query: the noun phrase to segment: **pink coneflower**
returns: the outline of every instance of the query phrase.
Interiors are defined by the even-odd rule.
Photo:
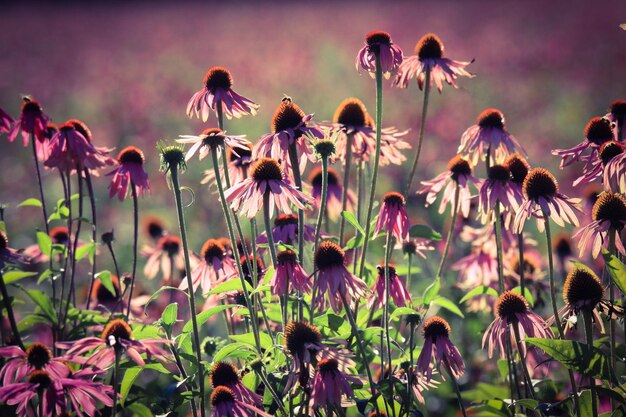
[[[142,224],[143,231],[146,237],[147,237],[154,241],[158,241],[163,236],[167,235],[166,225],[161,218],[153,215],[147,215],[143,217]]]
[[[295,142],[299,157],[299,168],[302,172],[306,165],[308,159],[312,159],[312,153],[307,144],[305,136],[310,136],[320,139],[324,137],[324,133],[320,128],[313,126],[309,126],[309,122],[313,119],[313,114],[305,114],[299,106],[289,97],[285,97],[276,109],[272,118],[272,132],[261,137],[258,142],[254,145],[252,157],[255,160],[265,157],[274,159],[280,161],[282,168],[287,169],[291,167],[291,161],[289,155],[289,146]]]
[[[425,251],[431,251],[435,250],[433,243],[429,240],[421,238],[415,239],[410,239],[403,242],[397,244],[397,249],[401,249],[405,255],[417,255],[424,259],[426,259]]]
[[[63,171],[87,168],[95,173],[97,169],[102,168],[107,165],[114,165],[115,161],[108,155],[110,149],[95,147],[92,143],[92,139],[90,131],[84,123],[76,119],[72,119],[58,127],[58,132],[54,135],[50,141],[49,157],[44,163],[46,167],[58,168]]]
[[[310,404],[312,408],[325,408],[329,416],[329,407],[336,408],[342,407],[342,402],[344,398],[348,401],[352,400],[354,396],[350,383],[361,383],[358,378],[346,374],[339,370],[339,362],[335,359],[323,359],[318,362],[317,371],[312,386],[311,397]]]
[[[68,246],[69,236],[68,228],[64,226],[57,226],[50,229],[48,234],[53,244],[64,246]],[[42,252],[38,244],[34,244],[25,248],[22,253],[31,263],[35,264],[49,261],[48,256]],[[84,242],[79,241],[77,247],[83,246]]]
[[[380,59],[380,64],[383,76],[388,79],[393,71],[394,73],[403,61],[403,53],[399,46],[395,45],[392,41],[390,36],[387,32],[381,31],[372,31],[367,34],[365,38],[365,45],[358,53],[355,62],[356,68],[358,72],[362,69],[368,72],[373,78],[376,71],[376,56],[378,55]]]
[[[547,282],[544,281],[545,275],[544,260],[540,253],[534,248],[524,245],[523,260],[520,260],[518,247],[512,247],[504,258],[504,272],[510,283],[510,288],[520,285],[521,273],[523,269],[524,280],[529,289],[535,289],[535,307],[541,304],[541,296],[548,288]]]
[[[272,236],[275,243],[282,243],[288,245],[292,245],[298,240],[298,217],[294,214],[279,214],[274,220],[274,226],[272,229]],[[315,227],[307,224],[304,224],[304,234],[303,238],[305,242],[313,243],[315,238]],[[267,234],[264,232],[257,237],[256,244],[267,244]]]
[[[210,376],[211,385],[214,389],[218,387],[227,387],[234,393],[237,400],[253,405],[258,408],[262,408],[263,405],[261,396],[252,391],[242,383],[235,367],[229,363],[225,362],[218,362],[213,365]]]
[[[65,359],[53,357],[51,350],[45,345],[36,342],[32,344],[25,350],[17,346],[8,346],[0,348],[0,356],[4,358],[5,363],[0,372],[0,379],[5,386],[12,383],[19,382],[27,375],[33,371],[37,370],[41,370],[45,371],[54,377],[64,377],[70,372],[64,363]]]
[[[234,210],[242,213],[251,219],[261,210],[265,194],[269,194],[269,201],[270,217],[273,216],[275,206],[283,213],[292,213],[290,203],[301,209],[305,209],[307,204],[312,203],[312,199],[292,186],[289,182],[280,165],[276,160],[268,158],[260,158],[251,168],[251,176],[242,182],[234,185],[225,192],[226,200]]]
[[[320,243],[315,253],[314,260],[316,272],[318,272],[318,276],[313,286],[313,296],[312,305],[319,311],[326,309],[326,296],[327,294],[331,306],[337,314],[344,308],[342,298],[345,297],[346,302],[350,303],[353,298],[365,297],[367,290],[367,285],[361,280],[348,271],[345,265],[345,253],[340,246],[333,242],[328,240]]]
[[[22,139],[25,147],[29,144],[29,140],[31,133],[35,137],[40,144],[45,141],[47,130],[48,117],[44,112],[39,102],[29,97],[25,97],[24,96],[20,115],[10,131],[8,138],[10,142],[13,142],[21,130]]]
[[[13,123],[15,122],[13,118],[7,113],[2,109],[0,107],[0,133],[8,133],[11,131]]]
[[[23,255],[17,252],[16,250],[9,247],[9,240],[6,234],[3,230],[0,230],[0,269],[4,268],[7,265],[17,265],[29,262],[28,261],[27,258]]]
[[[342,210],[342,199],[343,187],[338,174],[333,168],[328,168],[327,195],[326,207],[324,208],[328,213],[329,217],[335,221],[340,217]],[[321,202],[322,186],[322,167],[316,167],[309,173],[309,181],[312,186],[311,194],[315,201],[315,210],[322,210],[319,206]],[[355,200],[355,194],[350,190],[347,191],[347,211],[351,211]]]
[[[416,368],[418,367],[412,367],[408,374],[404,369],[400,369],[400,370],[397,376],[404,384],[408,384],[408,379],[410,376],[410,383],[413,394],[418,402],[425,404],[425,400],[422,393],[432,387],[438,386],[439,382],[434,380],[428,381],[425,375]]]
[[[150,339],[134,340],[130,326],[123,319],[114,319],[108,323],[102,332],[100,337],[88,337],[70,342],[58,342],[57,346],[63,349],[67,349],[66,356],[70,361],[83,364],[101,369],[105,369],[115,362],[115,352],[125,353],[127,357],[140,366],[146,366],[141,354],[146,354],[148,360],[155,358],[162,362],[167,362],[169,358],[167,352],[160,346],[169,343],[166,339]],[[88,358],[80,357],[87,352],[92,352]]]
[[[411,297],[400,277],[396,273],[396,269],[394,265],[390,264],[388,265],[389,273],[389,284],[390,290],[389,294],[396,307],[404,307],[412,302]],[[385,283],[385,266],[380,264],[377,268],[378,272],[375,284],[367,307],[371,309],[373,308],[380,309],[385,303],[386,298]]]
[[[451,328],[447,321],[440,317],[435,316],[426,320],[423,325],[424,345],[416,362],[417,370],[426,376],[426,382],[430,382],[435,368],[441,375],[441,365],[451,372],[454,378],[457,379],[464,374],[465,368],[462,357],[455,345],[449,339]]]
[[[150,186],[148,176],[143,167],[145,159],[142,151],[134,146],[128,146],[119,153],[117,158],[119,165],[115,170],[107,174],[107,176],[113,176],[112,182],[109,186],[109,197],[111,198],[117,195],[120,201],[124,200],[128,194],[129,186],[134,186],[137,196],[140,192],[143,197],[146,190],[150,192]]]
[[[458,154],[448,162],[447,171],[442,173],[430,181],[421,181],[423,187],[416,193],[421,194],[426,194],[426,206],[432,205],[441,192],[443,196],[438,212],[442,214],[449,203],[453,207],[457,187],[459,187],[459,200],[460,210],[464,217],[468,217],[470,210],[471,195],[469,187],[470,183],[477,187],[480,183],[478,179],[472,176],[472,166],[469,161],[464,159]],[[454,211],[454,206],[451,210]]]
[[[552,151],[552,154],[562,157],[560,167],[562,168],[582,159],[588,162],[597,158],[597,149],[604,143],[614,139],[613,131],[611,127],[611,123],[608,119],[600,117],[594,117],[585,125],[584,134],[585,139],[577,145],[569,149],[557,149]],[[581,156],[588,150],[592,150],[589,155]]]
[[[223,67],[216,66],[209,69],[206,73],[203,80],[204,87],[193,95],[188,103],[186,113],[191,119],[195,112],[196,117],[201,117],[204,122],[208,121],[209,109],[218,113],[218,105],[223,113],[230,120],[232,117],[239,118],[244,115],[255,115],[259,106],[249,99],[238,94],[232,89],[233,83],[233,78],[229,70]]]
[[[523,196],[523,191],[522,189],[523,183],[527,175],[531,168],[527,161],[520,153],[514,153],[507,156],[502,165],[506,167],[509,170],[510,174],[511,185],[518,190],[516,192],[521,196]]]
[[[626,200],[621,194],[604,192],[600,195],[593,206],[592,215],[592,221],[588,224],[580,229],[573,237],[579,239],[578,247],[579,251],[579,255],[581,259],[590,247],[593,259],[598,256],[602,247],[608,248],[609,234],[612,231],[615,235],[615,244],[616,248],[620,253],[624,254],[625,252],[620,233],[626,223]]]
[[[544,320],[530,309],[526,300],[522,295],[511,291],[506,291],[501,294],[496,302],[495,309],[496,318],[487,328],[483,337],[482,347],[488,342],[488,353],[490,358],[493,356],[494,348],[498,346],[502,360],[506,357],[505,343],[510,334],[506,331],[509,325],[516,326],[520,336],[520,343],[523,349],[525,349],[525,343],[523,340],[526,336],[544,338],[552,338],[553,334]]]
[[[529,172],[524,181],[523,186],[523,190],[526,201],[521,205],[515,218],[513,228],[516,233],[521,233],[525,223],[529,218],[534,217],[537,219],[537,226],[540,231],[543,231],[544,225],[544,216],[548,216],[556,223],[562,227],[564,227],[565,222],[578,226],[578,221],[575,211],[580,211],[579,200],[570,198],[560,193],[558,184],[555,178],[550,172],[543,168],[534,168]]]
[[[231,148],[240,148],[247,149],[251,143],[245,137],[245,135],[230,135],[218,128],[207,128],[198,135],[180,135],[176,142],[184,144],[193,144],[187,152],[185,158],[186,161],[190,160],[198,151],[200,161],[210,153],[211,147],[216,147],[219,156],[223,146]]]
[[[480,160],[484,160],[488,158],[497,162],[503,161],[507,155],[514,153],[520,153],[526,156],[526,152],[516,139],[506,130],[504,115],[500,110],[493,108],[488,108],[479,114],[476,124],[471,126],[463,133],[458,151],[460,154],[468,156],[474,165]]]
[[[203,245],[200,252],[200,261],[191,273],[193,289],[194,294],[200,286],[202,289],[203,293],[207,293],[217,284],[222,282],[236,273],[235,264],[234,259],[227,256],[225,247],[217,239],[207,239]],[[186,291],[188,287],[187,280],[182,280],[179,288]]]
[[[507,166],[503,165],[492,165],[488,171],[488,178],[483,181],[479,189],[478,198],[478,208],[480,219],[483,224],[491,223],[497,206],[500,211],[505,214],[505,227],[509,228],[512,217],[517,211],[522,203],[523,197],[521,188],[515,187],[511,179],[511,173]]]
[[[482,285],[489,287],[494,283],[498,281],[497,260],[495,250],[495,245],[491,244],[482,244],[473,247],[470,255],[465,256],[452,265],[452,270],[459,271],[459,276],[457,280],[457,284],[461,289],[470,290]]]
[[[417,78],[419,88],[423,90],[427,71],[430,71],[430,86],[434,82],[439,92],[441,93],[444,81],[455,88],[458,88],[455,80],[460,76],[465,76],[472,79],[475,75],[468,72],[465,68],[474,61],[456,61],[444,57],[444,46],[439,37],[433,33],[428,33],[421,38],[415,46],[414,55],[405,58],[399,68],[397,76],[394,80],[393,84],[402,88],[407,88],[409,84],[410,79]]]
[[[256,413],[263,417],[272,417],[272,416],[260,409],[252,405],[238,399],[232,389],[225,386],[218,386],[213,391],[210,397],[212,408],[211,417],[254,417]]]
[[[356,161],[369,161],[370,155],[374,155],[376,144],[376,130],[372,119],[361,100],[354,98],[347,98],[337,108],[334,115],[332,126],[340,130],[336,143],[336,156],[345,163],[346,159],[349,134],[351,137],[351,152]],[[381,143],[380,166],[386,166],[390,164],[399,165],[407,159],[402,151],[411,147],[402,137],[408,134],[409,130],[401,131],[394,127],[388,127],[381,130]]]
[[[0,388],[0,401],[12,406],[17,405],[16,411],[19,416],[28,416],[32,415],[28,408],[34,398],[39,396],[43,402],[41,406],[42,413],[41,417],[53,417],[57,415],[61,415],[68,410],[66,394],[73,410],[78,416],[83,417],[83,413],[90,417],[94,417],[98,412],[97,401],[108,407],[113,407],[113,388],[102,383],[93,381],[94,377],[106,372],[101,370],[82,369],[66,377],[57,377],[42,370],[36,370],[30,373],[26,382],[17,382]]]
[[[269,283],[273,295],[280,296],[287,294],[294,289],[301,293],[309,293],[311,289],[311,276],[305,273],[302,267],[298,262],[297,255],[294,251],[288,249],[277,253],[277,265]],[[289,288],[286,287],[289,283]]]
[[[601,164],[597,164],[601,167],[598,174],[603,176],[604,191],[619,193],[626,191],[626,152],[624,152],[624,144],[614,141],[604,142],[599,151]]]
[[[226,156],[228,163],[228,173],[231,184],[236,184],[245,180],[248,176],[250,166],[252,162],[252,144],[248,143],[244,148],[239,147],[233,148],[226,148]],[[204,171],[204,177],[200,184],[209,184],[209,187],[215,187],[215,169],[211,169]],[[222,167],[219,167],[221,177],[223,178],[224,174]]]
[[[409,228],[410,226],[408,217],[405,206],[405,200],[401,193],[394,192],[390,192],[384,195],[377,222],[375,227],[374,236],[381,232],[390,233],[398,240],[405,240],[408,236]]]
[[[168,282],[174,278],[172,274],[178,271],[184,270],[184,259],[182,251],[182,244],[179,237],[171,235],[165,235],[158,240],[155,246],[145,245],[142,250],[142,254],[148,258],[144,270],[145,277],[152,280],[158,273],[160,268],[164,281]],[[192,267],[195,267],[197,261],[192,263]],[[172,267],[172,260],[175,262]],[[195,261],[194,257],[191,261]]]
[[[623,141],[624,124],[626,121],[626,101],[622,100],[617,100],[612,102],[608,112],[604,117],[608,119],[614,126],[614,135],[616,141]]]
[[[91,297],[92,306],[102,306],[107,310],[113,312],[121,312],[122,309],[120,284],[119,278],[115,275],[111,275],[111,284],[113,288],[113,293],[103,285],[101,280],[95,280],[93,286]]]
[[[566,332],[576,326],[578,313],[589,314],[593,317],[593,321],[599,326],[601,333],[604,333],[604,323],[598,312],[604,313],[610,319],[625,318],[624,308],[614,304],[604,298],[605,288],[596,274],[589,268],[583,265],[577,264],[568,274],[565,280],[563,291],[563,299],[566,305],[559,310],[559,314],[562,315]],[[549,324],[556,320],[553,316],[549,321]]]

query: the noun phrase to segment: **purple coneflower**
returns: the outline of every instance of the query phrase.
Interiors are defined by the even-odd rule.
[[[414,55],[405,58],[402,62],[399,68],[398,73],[393,83],[396,87],[407,88],[409,84],[410,79],[417,78],[419,88],[423,89],[426,77],[426,72],[430,71],[430,86],[434,82],[439,92],[442,91],[444,81],[455,88],[458,88],[455,80],[460,76],[465,76],[472,79],[475,75],[469,72],[465,68],[474,61],[456,61],[444,57],[444,45],[438,36],[433,33],[428,33],[421,38],[415,46]]]
[[[588,162],[597,158],[597,149],[604,143],[614,139],[613,131],[611,127],[611,123],[608,119],[600,117],[594,117],[585,125],[584,134],[585,139],[577,145],[569,149],[557,149],[552,151],[552,154],[562,158],[560,166],[562,168],[582,159]],[[588,150],[592,150],[589,155],[581,156]]]
[[[327,195],[326,208],[320,208],[322,189],[322,167],[316,167],[309,173],[309,181],[312,186],[311,196],[315,199],[316,210],[326,210],[330,218],[336,221],[342,213],[342,198],[343,188],[338,173],[332,168],[328,168]],[[347,192],[347,199],[346,210],[351,212],[355,201],[354,193],[349,189]]]
[[[396,273],[396,267],[392,264],[388,264],[389,276],[390,297],[397,307],[403,307],[412,302],[411,297],[400,277]],[[378,272],[375,284],[367,307],[371,309],[373,308],[380,309],[384,304],[386,299],[385,282],[385,266],[380,264],[377,268]]]
[[[18,252],[18,251],[9,247],[9,239],[4,231],[0,230],[0,269],[4,268],[7,265],[17,265],[25,263],[28,261],[26,257]]]
[[[591,246],[591,252],[593,259],[598,256],[602,247],[608,248],[609,240],[609,233],[614,233],[614,241],[616,249],[622,254],[626,253],[620,236],[626,222],[626,200],[621,194],[604,192],[597,199],[592,211],[592,221],[588,224],[580,229],[573,237],[579,239],[578,247],[579,251],[579,255],[581,259]]]
[[[185,160],[189,161],[198,151],[200,160],[204,159],[210,152],[212,146],[217,146],[218,155],[221,155],[222,146],[239,149],[240,148],[247,149],[251,143],[245,137],[245,135],[230,135],[218,128],[207,128],[198,135],[180,135],[176,142],[184,144],[193,144],[186,153]]]
[[[393,192],[389,192],[384,195],[374,233],[376,235],[381,232],[390,233],[397,239],[401,241],[407,239],[410,225],[405,206],[405,200],[401,193]]]
[[[479,215],[483,224],[491,223],[493,220],[493,215],[497,208],[503,213],[505,213],[505,226],[507,229],[510,225],[512,217],[517,211],[522,203],[523,197],[521,189],[513,185],[510,169],[505,165],[492,165],[488,171],[488,178],[484,180],[479,188],[478,199],[478,207]]]
[[[600,158],[601,164],[597,164],[601,167],[598,175],[603,175],[604,190],[609,192],[620,193],[626,191],[626,152],[624,152],[624,144],[614,141],[610,141],[604,143],[600,148]]]
[[[113,176],[111,184],[109,186],[109,197],[111,198],[117,195],[120,201],[124,200],[128,194],[129,186],[134,186],[136,196],[141,192],[142,197],[146,190],[150,192],[150,186],[148,176],[143,167],[145,159],[142,151],[134,146],[128,146],[121,151],[118,155],[118,167],[106,176]]]
[[[514,221],[513,230],[518,234],[522,232],[525,223],[529,218],[534,217],[537,219],[537,226],[540,231],[544,231],[544,216],[549,216],[554,222],[563,227],[566,222],[578,226],[578,221],[575,211],[580,211],[579,200],[570,198],[560,193],[558,184],[555,178],[550,172],[543,168],[534,168],[529,172],[524,181],[523,186],[523,190],[526,201],[520,207]]]
[[[147,215],[143,217],[142,226],[145,236],[156,242],[162,237],[168,234],[167,233],[166,226],[161,218],[153,215]]]
[[[339,313],[343,307],[342,297],[345,297],[346,302],[349,304],[354,297],[365,297],[367,290],[367,285],[361,280],[348,271],[345,265],[345,253],[341,247],[335,243],[327,240],[320,243],[315,253],[314,259],[316,272],[318,272],[318,276],[313,286],[313,295],[312,305],[319,311],[326,309],[326,296],[327,294],[331,306],[336,313]]]
[[[457,282],[458,287],[465,290],[470,290],[478,286],[483,285],[488,287],[497,282],[498,280],[497,262],[494,244],[482,244],[480,245],[474,245],[470,254],[460,259],[451,266],[452,270],[459,271],[459,276]]]
[[[204,87],[193,95],[188,103],[186,113],[191,119],[195,112],[196,117],[201,117],[204,122],[208,120],[209,109],[217,113],[221,111],[229,120],[233,117],[238,118],[247,114],[255,115],[259,106],[249,99],[236,93],[232,88],[233,84],[233,78],[230,72],[224,67],[216,66],[209,69],[206,73],[203,80]]]
[[[476,124],[471,126],[463,133],[458,151],[460,154],[468,156],[475,166],[479,159],[488,159],[500,162],[504,160],[508,154],[517,153],[526,154],[526,152],[516,139],[506,130],[504,114],[499,110],[494,108],[488,108],[479,114]]]
[[[622,100],[617,100],[613,101],[609,109],[609,113],[604,116],[606,118],[615,126],[614,131],[615,141],[623,141],[624,122],[626,122],[626,101]]]
[[[38,244],[36,243],[25,248],[22,253],[29,261],[31,263],[35,264],[49,261],[48,256],[42,252]],[[48,234],[53,244],[64,246],[68,245],[69,235],[68,228],[64,226],[56,226],[49,230]],[[79,241],[77,247],[83,246],[85,244],[81,241]]]
[[[397,45],[393,43],[389,34],[383,31],[372,31],[367,34],[365,38],[365,45],[358,53],[355,62],[357,72],[361,69],[367,71],[373,78],[376,71],[376,56],[379,55],[382,73],[388,80],[392,73],[395,72],[403,61],[403,52]]]
[[[360,379],[343,373],[339,368],[339,362],[335,359],[323,359],[318,362],[317,371],[312,386],[311,397],[310,404],[312,408],[324,408],[328,411],[328,407],[337,408],[342,407],[342,402],[352,400],[354,395],[350,383],[359,383]]]
[[[33,371],[38,370],[42,370],[54,377],[64,377],[70,372],[64,363],[65,359],[53,357],[51,350],[46,346],[40,343],[36,342],[24,350],[17,346],[8,346],[0,348],[0,356],[4,358],[5,362],[0,372],[0,379],[5,386],[12,383],[19,382],[27,375]]]
[[[13,118],[7,113],[2,109],[0,107],[0,133],[8,133],[11,131],[13,123],[15,122]]]
[[[198,287],[202,288],[203,293],[208,293],[215,285],[224,281],[236,273],[235,264],[234,259],[227,256],[225,246],[215,239],[207,239],[203,245],[200,252],[200,261],[191,273],[192,278],[193,292],[197,291]],[[182,290],[187,290],[188,286],[187,280],[182,280],[179,288]]]
[[[10,142],[13,142],[21,130],[22,139],[25,147],[29,144],[29,138],[31,134],[37,139],[36,143],[38,147],[46,140],[48,117],[43,111],[42,107],[39,102],[29,97],[25,97],[24,96],[20,115],[10,131],[8,138]]]
[[[225,386],[217,386],[211,394],[210,399],[212,407],[211,417],[253,417],[257,414],[263,417],[272,417],[271,415],[252,405],[238,399],[232,389]]]
[[[301,209],[305,209],[307,204],[311,203],[312,199],[292,186],[289,182],[280,165],[276,160],[269,158],[260,158],[251,168],[251,176],[242,182],[234,185],[225,192],[226,200],[235,211],[239,211],[251,219],[261,210],[265,194],[269,194],[269,217],[273,216],[275,205],[281,213],[292,213],[290,203]]]
[[[311,136],[320,139],[324,137],[324,133],[320,128],[308,125],[313,118],[313,114],[305,114],[299,106],[289,97],[285,97],[275,111],[271,122],[272,132],[261,137],[258,142],[254,145],[252,157],[255,160],[265,157],[274,159],[281,162],[282,167],[286,169],[291,167],[291,160],[289,154],[289,148],[294,142],[299,156],[299,168],[302,172],[306,165],[308,159],[312,158],[312,153],[307,144],[305,136]]]
[[[426,320],[423,325],[424,345],[417,360],[417,370],[426,376],[426,383],[431,381],[434,368],[441,374],[441,365],[443,364],[446,369],[451,372],[454,378],[457,379],[464,374],[465,368],[462,357],[457,348],[449,339],[451,329],[447,321],[440,317],[435,316]]]
[[[155,246],[145,245],[142,250],[142,254],[148,258],[144,270],[145,277],[152,280],[158,273],[160,268],[164,281],[168,282],[173,278],[172,274],[177,271],[184,270],[184,259],[182,251],[182,242],[178,236],[169,235],[165,235],[158,240]],[[173,259],[174,265],[171,264]],[[195,262],[192,266],[195,267]]]
[[[443,213],[449,202],[451,206],[454,204],[456,189],[459,188],[459,200],[460,210],[464,217],[468,217],[470,210],[471,193],[469,187],[470,182],[477,188],[479,184],[479,180],[472,175],[472,166],[469,161],[463,159],[459,154],[448,161],[447,171],[440,174],[432,180],[421,182],[423,186],[418,192],[418,194],[426,194],[426,206],[431,205],[437,198],[438,194],[442,193],[443,197],[438,212]],[[453,206],[452,211],[455,211]]]
[[[297,215],[289,213],[291,214],[278,214],[274,220],[274,226],[272,229],[272,236],[275,243],[282,243],[288,245],[292,245],[297,241],[298,235],[298,219]],[[315,238],[315,227],[307,224],[304,224],[304,241],[307,242],[313,243]],[[256,243],[259,244],[268,244],[266,232],[262,232],[257,238]]]
[[[282,296],[289,293],[290,289],[294,289],[301,293],[309,293],[311,289],[311,276],[306,273],[298,262],[298,255],[293,251],[288,249],[277,253],[277,265],[269,283],[273,295],[278,296]],[[289,288],[286,287],[289,283]]]
[[[531,168],[527,161],[521,154],[517,153],[512,153],[504,160],[503,165],[509,170],[510,174],[511,186],[516,189],[515,193],[520,195],[520,200],[523,196],[523,191],[522,189],[523,183],[527,175]]]
[[[93,306],[102,306],[107,310],[113,312],[119,312],[123,309],[120,297],[122,293],[120,289],[120,282],[118,277],[114,275],[110,275],[111,282],[114,292],[112,293],[102,284],[101,280],[95,280],[93,286],[91,297],[91,301]]]
[[[431,251],[435,249],[432,241],[426,239],[420,238],[415,239],[410,239],[403,242],[397,244],[397,249],[401,249],[404,254],[409,256],[416,255],[420,256],[421,258],[426,259],[425,251]]]
[[[108,323],[102,332],[100,337],[88,337],[70,342],[58,342],[57,346],[67,350],[66,356],[70,361],[95,367],[101,369],[105,369],[114,363],[116,352],[123,353],[139,366],[146,366],[141,354],[146,354],[149,361],[153,357],[165,363],[169,360],[167,352],[160,345],[170,343],[164,339],[151,339],[133,340],[132,331],[129,325],[123,319],[114,319]],[[89,358],[82,358],[81,355],[91,351]]]
[[[231,184],[236,184],[245,180],[248,176],[250,166],[252,162],[252,144],[248,143],[245,147],[226,148],[226,158],[228,162],[228,173]],[[215,169],[211,169],[204,171],[204,177],[200,184],[209,184],[209,187],[215,187]],[[220,178],[224,178],[223,168],[220,166]]]
[[[496,302],[495,309],[496,318],[487,328],[483,337],[482,343],[483,349],[488,341],[488,353],[490,358],[493,356],[494,348],[498,346],[502,360],[506,357],[505,343],[507,338],[511,336],[506,329],[510,325],[517,327],[516,332],[519,332],[522,349],[525,349],[525,343],[523,340],[526,336],[544,338],[552,338],[553,335],[547,323],[538,315],[531,310],[525,298],[520,294],[510,291],[506,291],[501,294]]]
[[[253,405],[258,408],[262,408],[263,405],[261,396],[252,391],[242,383],[235,367],[229,363],[225,362],[218,362],[213,365],[210,376],[211,385],[214,389],[218,387],[227,387],[234,393],[237,400]]]

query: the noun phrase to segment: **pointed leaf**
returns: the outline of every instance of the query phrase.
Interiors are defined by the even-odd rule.
[[[422,238],[431,240],[438,241],[442,239],[442,235],[431,228],[430,226],[422,224],[415,224],[410,227],[409,232],[409,236],[415,238]]]
[[[605,250],[603,250],[603,255],[607,269],[613,281],[620,290],[624,296],[626,294],[626,266],[616,257]]]
[[[42,205],[41,201],[35,198],[30,198],[23,201],[16,206],[19,207],[37,207],[41,208],[43,206]]]

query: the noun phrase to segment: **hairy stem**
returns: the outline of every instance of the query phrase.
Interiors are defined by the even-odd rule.
[[[407,183],[405,190],[405,197],[409,198],[408,197],[415,174],[417,170],[419,158],[420,157],[423,140],[426,119],[429,100],[431,72],[429,67],[426,68],[424,91],[424,95],[421,119],[420,129],[417,146],[416,154]]]

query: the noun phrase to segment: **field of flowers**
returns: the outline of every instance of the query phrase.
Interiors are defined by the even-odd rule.
[[[617,1],[549,3],[534,0],[503,5],[498,2],[343,3],[135,4],[12,4],[3,9],[0,78],[0,165],[7,167],[0,184],[0,414],[37,417],[98,416],[288,417],[305,416],[626,416],[626,253],[623,242],[626,219],[626,88],[624,82],[626,4]]]

